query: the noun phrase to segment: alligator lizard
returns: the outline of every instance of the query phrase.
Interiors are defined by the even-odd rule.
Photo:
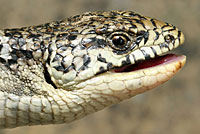
[[[186,60],[186,56],[177,56],[173,54],[167,54],[165,53],[179,46],[184,42],[184,35],[174,26],[156,19],[144,16],[131,11],[111,11],[107,12],[88,12],[81,15],[77,15],[69,18],[40,25],[11,29],[0,29],[0,128],[12,128],[27,125],[35,125],[67,123],[81,118],[87,115],[124,100],[149,90],[169,80],[178,70],[182,68]]]

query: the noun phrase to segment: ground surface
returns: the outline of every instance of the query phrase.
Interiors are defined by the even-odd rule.
[[[200,0],[189,1],[191,0],[169,0],[165,1],[157,0],[86,0],[8,0],[0,0],[0,27],[5,28],[19,27],[39,24],[43,23],[88,11],[119,9],[132,10],[139,13],[172,23],[182,30],[186,37],[186,43],[176,51],[179,53],[186,54],[188,59],[186,65],[183,70],[176,75],[173,79],[157,89],[118,104],[83,119],[70,124],[27,127],[22,127],[10,130],[0,130],[0,134],[41,134],[45,133],[52,134],[109,134],[200,134],[200,108],[199,104],[200,100],[200,59],[200,16]]]

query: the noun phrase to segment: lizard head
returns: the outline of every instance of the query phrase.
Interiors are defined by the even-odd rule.
[[[148,17],[142,16],[134,12],[128,11],[112,11],[108,12],[89,12],[82,15],[74,16],[60,22],[60,29],[68,29],[58,31],[57,36],[57,41],[50,46],[57,51],[51,57],[51,59],[47,67],[49,73],[52,81],[57,88],[61,88],[67,90],[72,90],[81,88],[86,82],[95,84],[94,79],[97,81],[110,79],[115,78],[121,81],[125,81],[126,78],[131,77],[135,77],[137,71],[146,70],[147,71],[153,67],[165,64],[165,63],[174,64],[179,62],[184,63],[185,61],[185,57],[172,55],[160,56],[184,43],[184,34],[173,25]],[[130,83],[127,87],[132,86]],[[120,85],[115,82],[115,85]],[[120,86],[114,88],[121,88]]]
[[[29,125],[70,122],[85,116],[90,113],[94,112],[143,92],[161,84],[171,78],[184,64],[186,60],[185,56],[177,56],[173,54],[165,54],[169,51],[181,45],[184,41],[183,33],[178,30],[175,26],[149,17],[142,16],[136,13],[128,11],[112,11],[108,12],[90,12],[63,20],[37,26],[33,26],[14,29],[8,29],[0,30],[0,94],[1,98],[0,125],[1,128],[15,127],[25,125]]]

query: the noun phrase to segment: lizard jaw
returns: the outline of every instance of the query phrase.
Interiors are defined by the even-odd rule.
[[[112,71],[109,71],[105,73],[103,73],[97,76],[87,80],[77,85],[77,88],[82,89],[82,91],[86,91],[89,90],[95,92],[96,90],[100,90],[97,92],[102,92],[101,94],[111,95],[114,96],[120,100],[123,100],[144,92],[158,86],[172,78],[184,65],[186,61],[186,56],[183,55],[179,56],[174,56],[176,57],[175,59],[173,54],[171,58],[171,59],[166,62],[150,67],[137,70],[128,72],[120,72],[116,73]]]
[[[127,65],[120,68],[117,68],[111,71],[118,73],[127,72],[135,71],[138,70],[152,67],[164,64],[178,60],[182,58],[182,56],[178,56],[174,54],[165,54],[167,55],[160,56],[147,60],[141,61],[135,64]]]

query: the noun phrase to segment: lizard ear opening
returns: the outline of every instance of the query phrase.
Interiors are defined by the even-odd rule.
[[[56,86],[51,79],[50,74],[49,75],[46,65],[44,68],[44,77],[47,83],[51,85],[56,89],[58,88]]]

